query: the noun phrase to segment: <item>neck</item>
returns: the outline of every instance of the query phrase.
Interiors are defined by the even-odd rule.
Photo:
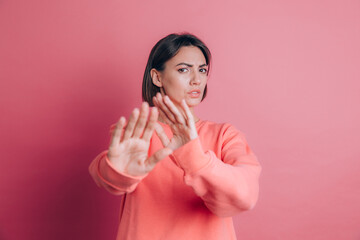
[[[194,121],[195,123],[199,121],[200,119],[196,116],[194,112],[194,108],[190,108],[191,112],[193,116]]]

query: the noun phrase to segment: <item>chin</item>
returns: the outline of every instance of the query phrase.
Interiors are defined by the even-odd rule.
[[[189,107],[194,107],[200,104],[201,102],[201,100],[197,99],[187,99],[186,102]]]

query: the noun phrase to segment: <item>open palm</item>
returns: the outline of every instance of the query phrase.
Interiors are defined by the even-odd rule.
[[[163,130],[157,124],[156,130],[162,142],[166,144],[163,145],[174,150],[184,145],[188,142],[198,137],[194,119],[192,114],[184,99],[181,103],[180,108],[176,107],[175,105],[168,96],[162,96],[159,92],[153,99],[154,104],[158,107],[163,121],[170,126],[173,135],[171,139],[168,139],[166,135],[162,132]]]
[[[109,160],[117,171],[134,176],[141,176],[146,174],[152,170],[158,162],[173,152],[170,148],[164,148],[159,150],[149,157],[148,152],[150,144],[150,140],[153,133],[158,116],[157,108],[152,108],[149,117],[149,107],[147,103],[142,103],[140,113],[138,109],[134,109],[127,124],[125,118],[121,117],[117,124],[113,134],[108,153]]]

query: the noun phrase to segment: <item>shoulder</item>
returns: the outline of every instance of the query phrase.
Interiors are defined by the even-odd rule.
[[[205,120],[201,120],[201,122],[199,123],[197,123],[197,128],[198,130],[202,130],[206,129],[208,131],[216,131],[224,133],[230,133],[234,132],[244,135],[241,131],[236,128],[233,124],[229,123],[218,123],[211,121]]]
[[[231,139],[236,138],[240,140],[240,139],[244,141],[245,137],[244,133],[237,129],[233,124],[229,123],[218,123],[211,121],[205,120],[201,120],[201,121],[197,126],[198,131],[199,135],[216,136],[217,136],[217,139],[221,138],[223,142],[224,141],[228,140],[226,139]]]
[[[198,132],[199,138],[205,150],[211,150],[215,153],[217,157],[225,162],[232,164],[235,162],[231,162],[240,156],[248,154],[249,150],[246,139],[244,134],[236,128],[233,124],[227,123],[217,123],[210,121],[204,121],[200,124],[198,124]]]

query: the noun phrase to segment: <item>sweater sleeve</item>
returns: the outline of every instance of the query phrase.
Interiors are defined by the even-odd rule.
[[[107,151],[104,151],[95,158],[92,162],[89,167],[89,171],[95,182],[98,186],[104,188],[111,193],[116,195],[120,195],[134,191],[139,182],[146,176],[133,176],[123,173],[119,172],[113,167],[111,163],[107,157]]]
[[[239,212],[252,209],[257,202],[259,190],[259,180],[261,167],[255,156],[249,147],[244,136],[232,126],[228,124],[218,137],[217,141],[221,141],[221,159],[218,158],[214,152],[210,150],[204,151],[199,138],[193,140],[173,152],[172,156],[174,161],[184,170],[184,180],[186,184],[192,187],[197,195],[202,198],[207,208],[215,214],[222,217],[232,216]]]

